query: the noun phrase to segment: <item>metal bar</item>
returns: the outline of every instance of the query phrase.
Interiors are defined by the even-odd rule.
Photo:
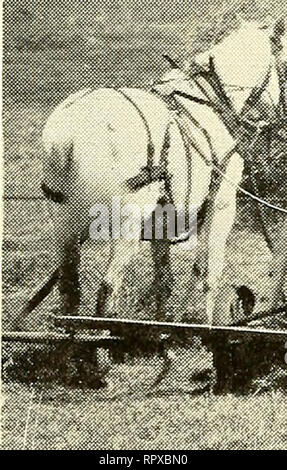
[[[193,330],[201,332],[214,333],[218,332],[235,333],[245,333],[257,335],[261,334],[264,335],[287,336],[287,323],[286,326],[286,330],[275,330],[263,328],[258,328],[234,326],[230,325],[222,326],[204,324],[190,323],[180,323],[164,322],[140,320],[119,319],[111,318],[105,318],[78,316],[57,316],[53,316],[55,326],[59,327],[70,326],[76,329],[86,328],[89,329],[111,329],[120,328],[127,330],[128,327],[135,329],[145,329],[165,331],[164,330],[170,331]]]
[[[2,333],[2,342],[11,342],[46,344],[55,344],[63,342],[69,341],[77,344],[82,343],[95,345],[99,347],[109,347],[112,343],[117,344],[123,340],[119,337],[115,336],[99,336],[88,334],[83,334],[83,333],[72,336],[66,333],[50,332],[10,331]]]

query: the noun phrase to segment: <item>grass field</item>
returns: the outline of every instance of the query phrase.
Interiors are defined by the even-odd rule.
[[[186,40],[196,49],[204,46],[207,36],[202,33],[206,27],[212,36],[214,15],[223,9],[224,1],[196,0],[188,2],[173,0],[112,2],[108,0],[96,2],[32,0],[28,3],[21,0],[6,0],[4,37],[4,135],[5,139],[4,180],[6,197],[3,248],[3,328],[47,329],[47,314],[58,306],[56,290],[28,319],[18,318],[20,311],[31,292],[53,267],[52,232],[45,206],[42,200],[26,201],[22,197],[40,196],[41,166],[41,131],[49,113],[57,103],[71,92],[87,86],[146,86],[168,68],[160,54],[167,53],[176,58],[184,56]],[[3,387],[3,447],[7,449],[29,448],[42,449],[129,449],[190,449],[287,448],[286,369],[283,352],[281,366],[274,366],[268,374],[254,380],[244,396],[215,396],[209,389],[209,372],[212,368],[211,355],[194,344],[189,351],[175,349],[173,370],[158,388],[149,390],[154,376],[162,366],[160,358],[129,360],[125,365],[114,365],[107,378],[108,386],[97,390],[68,387],[40,381],[30,387],[6,376]],[[261,298],[262,307],[267,309],[269,282],[267,274],[270,255],[254,221],[254,209],[248,205],[241,212],[230,240],[225,279],[252,285]],[[90,241],[83,251],[81,270],[83,293],[82,313],[93,314],[96,291],[104,268],[107,250],[96,249]],[[134,297],[140,296],[139,288],[131,288],[132,284],[147,290],[152,281],[149,248],[145,245],[125,281]],[[181,256],[174,250],[172,259],[174,272],[181,275],[170,302],[175,309],[180,309],[181,292],[188,284],[190,264],[187,256]],[[236,11],[238,3],[247,17],[252,17],[254,2],[231,2],[227,2]],[[262,8],[281,11],[284,1],[259,1]],[[132,311],[132,304],[123,306],[128,316]],[[27,426],[27,413],[32,403],[31,418]],[[285,184],[284,173],[279,169],[277,173]],[[5,348],[4,357],[10,358],[10,351]]]
[[[55,387],[44,387],[40,409],[38,405],[42,390],[37,389],[32,399],[33,407],[28,428],[27,448],[33,449],[115,449],[172,450],[223,449],[286,449],[287,441],[286,424],[286,393],[279,391],[266,391],[256,396],[239,397],[228,395],[218,397],[192,387],[186,375],[175,374],[173,380],[169,379],[169,386],[161,387],[161,393],[156,390],[149,397],[144,392],[143,384],[137,379],[137,389],[128,383],[133,378],[133,366],[129,365],[127,371],[117,367],[117,378],[121,373],[127,385],[119,389],[119,380],[114,382],[117,390],[86,391]],[[12,383],[5,388],[4,443],[6,448],[19,449],[23,448],[24,434],[27,421],[27,411],[31,402],[32,390],[25,386]],[[142,373],[154,366],[151,362],[146,369],[142,366]],[[183,361],[188,359],[182,354]]]

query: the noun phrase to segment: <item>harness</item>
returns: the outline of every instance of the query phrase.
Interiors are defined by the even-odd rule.
[[[168,162],[167,157],[170,145],[169,125],[165,132],[164,139],[160,154],[159,162],[158,166],[154,164],[155,148],[152,139],[151,131],[145,115],[135,101],[126,93],[121,89],[115,90],[124,97],[132,106],[136,110],[144,125],[147,137],[147,164],[141,168],[140,173],[126,181],[126,184],[130,191],[134,192],[154,182],[160,181],[164,181],[165,185],[165,190],[171,201],[170,178],[167,168]]]
[[[207,103],[217,113],[236,142],[235,147],[231,153],[238,151],[239,154],[244,156],[244,159],[249,162],[251,169],[249,177],[252,193],[248,192],[240,186],[236,188],[246,195],[257,201],[256,208],[258,219],[267,244],[272,251],[273,245],[265,225],[264,216],[262,211],[263,207],[277,210],[283,213],[287,214],[287,210],[272,204],[259,197],[259,193],[256,179],[254,175],[252,162],[254,157],[254,147],[265,129],[272,129],[282,126],[286,121],[285,110],[282,104],[282,77],[280,83],[280,105],[279,126],[277,121],[269,123],[260,123],[250,122],[245,116],[249,108],[255,105],[259,100],[269,81],[271,73],[271,67],[268,72],[261,85],[253,89],[243,108],[240,117],[235,111],[230,100],[226,94],[220,79],[217,73],[213,58],[211,56],[208,71],[204,70],[199,70],[192,78],[207,99]],[[232,181],[229,181],[220,167],[215,163],[212,168],[222,177],[226,179],[232,185]],[[174,95],[183,95],[175,90]],[[184,96],[193,101],[193,96]],[[251,143],[248,143],[251,136],[252,138]],[[228,160],[228,154],[224,160]]]
[[[280,117],[274,122],[255,122],[248,119],[248,110],[258,103],[270,79],[272,70],[270,66],[262,83],[258,86],[254,87],[242,110],[241,115],[237,114],[231,102],[217,73],[214,58],[210,57],[208,71],[197,64],[197,70],[191,77],[205,98],[200,98],[176,89],[167,97],[158,94],[165,101],[169,108],[179,110],[175,121],[180,131],[188,161],[191,159],[190,148],[194,148],[201,156],[208,165],[213,165],[212,180],[225,178],[230,185],[235,184],[225,176],[224,169],[231,155],[237,151],[251,165],[250,184],[252,192],[248,191],[240,186],[236,185],[237,189],[257,202],[256,208],[259,221],[268,246],[272,249],[272,243],[265,226],[264,215],[261,210],[261,205],[287,214],[287,210],[270,203],[260,197],[257,185],[257,181],[252,170],[252,163],[255,145],[262,135],[263,130],[279,128],[287,121],[285,111],[285,102],[282,98],[286,80],[282,78],[282,70],[280,76]],[[125,182],[131,191],[135,191],[155,181],[164,181],[169,194],[171,177],[168,172],[168,164],[167,157],[170,143],[169,126],[166,130],[160,156],[159,164],[155,166],[154,161],[155,150],[149,125],[143,113],[137,104],[121,89],[116,90],[136,109],[145,127],[147,136],[147,163],[136,176],[129,179]],[[184,106],[175,98],[182,97],[198,103],[209,106],[221,119],[236,143],[233,149],[224,156],[223,163],[219,165],[213,150],[208,133]],[[213,161],[208,160],[187,128],[184,122],[183,116],[187,117],[188,121],[193,123],[203,134],[209,145]]]
[[[147,163],[135,177],[129,178],[126,182],[126,184],[130,190],[134,192],[151,183],[164,180],[168,185],[167,160],[167,156],[170,144],[169,128],[167,128],[165,133],[164,140],[160,155],[159,165],[154,165],[155,147],[153,143],[150,127],[144,114],[135,101],[126,93],[120,89],[115,90],[124,97],[132,106],[136,110],[144,125],[147,136]]]

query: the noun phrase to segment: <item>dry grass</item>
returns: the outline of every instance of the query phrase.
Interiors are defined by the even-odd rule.
[[[206,354],[198,354],[195,372],[191,355],[194,351],[188,353],[178,350],[173,373],[158,387],[152,387],[153,374],[157,373],[160,367],[159,360],[151,359],[115,366],[108,378],[109,387],[98,390],[81,390],[65,388],[53,385],[42,385],[29,387],[13,383],[4,388],[4,446],[8,449],[22,449],[28,410],[33,389],[32,411],[28,427],[27,448],[44,449],[141,449],[149,450],[186,449],[286,449],[287,443],[286,424],[286,392],[274,389],[277,380],[272,377],[265,388],[258,388],[247,396],[236,396],[232,395],[216,396],[206,390],[204,381],[196,381],[193,374],[210,365],[210,358]]]

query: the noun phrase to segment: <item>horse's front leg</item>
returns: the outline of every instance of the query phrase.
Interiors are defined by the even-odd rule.
[[[171,267],[170,254],[170,244],[168,239],[164,239],[160,240],[153,240],[151,244],[154,272],[154,284],[153,291],[155,292],[156,306],[156,320],[161,321],[165,320],[166,309],[167,303],[172,291],[173,283],[173,275]]]
[[[241,182],[243,171],[243,161],[239,154],[235,153],[230,159],[226,168],[225,176],[222,180],[216,193],[212,212],[209,220],[208,243],[207,270],[207,284],[206,307],[207,319],[209,324],[222,324],[230,322],[230,306],[223,302],[216,302],[219,296],[219,283],[223,272],[226,250],[227,240],[232,228],[236,214],[236,201],[237,185]],[[220,309],[216,307],[220,304]]]

